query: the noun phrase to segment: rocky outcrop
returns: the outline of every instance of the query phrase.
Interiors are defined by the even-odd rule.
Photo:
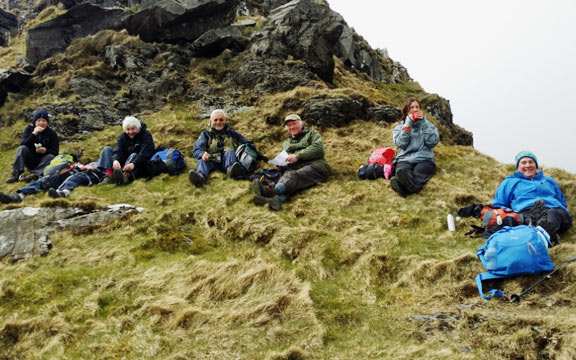
[[[4,105],[8,92],[18,92],[24,88],[27,84],[28,80],[31,76],[30,74],[19,70],[13,69],[0,69],[0,106]]]
[[[238,0],[162,0],[149,7],[142,10],[128,17],[122,26],[132,35],[138,35],[143,41],[150,42],[183,43],[192,42],[209,30],[226,27],[232,23],[235,17]]]
[[[432,94],[422,98],[422,107],[438,120],[440,126],[445,128],[447,130],[440,129],[442,140],[447,144],[452,144],[469,146],[473,146],[473,135],[468,131],[453,123],[453,115],[450,106],[449,101],[435,94]]]
[[[0,8],[0,46],[7,46],[8,44],[11,33],[18,29],[18,22],[17,17],[13,14],[6,11]]]
[[[273,10],[261,32],[255,35],[250,47],[250,51],[260,57],[272,57],[284,59],[290,56],[294,58],[303,60],[314,73],[321,79],[327,82],[332,82],[334,71],[334,62],[333,57],[335,48],[346,24],[340,15],[332,11],[329,7],[315,4],[310,0],[295,0]]]
[[[313,98],[307,101],[301,115],[306,122],[313,125],[321,127],[341,127],[349,124],[352,120],[365,118],[365,114],[363,102],[345,97],[339,97],[337,98]]]
[[[26,259],[32,256],[46,255],[52,247],[50,236],[53,232],[61,230],[77,230],[87,227],[98,226],[143,209],[135,209],[132,205],[119,204],[110,206],[106,209],[98,209],[90,211],[72,207],[53,207],[33,208],[29,207],[0,211],[0,258],[8,257],[14,260]]]
[[[73,7],[67,12],[53,19],[38,25],[28,31],[26,42],[26,55],[32,64],[36,64],[45,59],[63,51],[69,46],[73,39],[88,36],[104,29],[120,29],[123,20],[129,13],[126,11],[118,8],[106,9],[86,3],[83,3]]]
[[[343,30],[335,50],[335,55],[338,56],[347,67],[365,73],[373,79],[385,83],[396,83],[411,80],[406,69],[398,63],[391,60],[384,51],[374,50],[359,36],[350,27],[346,26]]]
[[[222,29],[213,29],[206,32],[193,42],[191,48],[197,56],[213,57],[217,56],[226,49],[229,49],[236,53],[242,52],[248,43],[248,40],[242,36],[242,32],[238,26],[230,26]]]

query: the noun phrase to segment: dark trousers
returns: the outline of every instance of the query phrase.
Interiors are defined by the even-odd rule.
[[[20,173],[24,172],[25,168],[28,168],[31,172],[31,173],[40,177],[42,176],[44,168],[47,166],[54,157],[54,155],[50,154],[39,155],[39,154],[31,150],[25,145],[21,145],[17,150],[14,161],[13,166],[13,170],[17,171]]]
[[[396,168],[395,171],[402,169],[408,174],[413,184],[417,187],[417,191],[420,191],[423,187],[436,172],[436,166],[434,162],[429,160],[425,160],[417,163],[399,162],[395,164]]]
[[[306,165],[297,169],[286,169],[278,181],[278,183],[285,185],[285,190],[284,194],[289,195],[293,194],[299,191],[313,186],[320,182],[325,182],[328,177],[327,173],[311,165]]]
[[[563,208],[548,208],[548,216],[547,221],[551,226],[553,231],[559,234],[564,232],[568,230],[572,225],[572,218],[570,214]],[[531,207],[524,209],[520,212],[524,217],[524,224],[529,225],[530,223],[530,215]],[[531,224],[535,226],[537,224]]]

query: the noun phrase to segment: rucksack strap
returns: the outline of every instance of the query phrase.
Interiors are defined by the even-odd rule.
[[[504,292],[500,290],[496,289],[492,289],[488,291],[488,294],[490,294],[490,296],[486,296],[483,292],[482,281],[491,279],[495,279],[502,278],[486,272],[484,273],[478,274],[476,277],[476,282],[479,292],[480,296],[485,300],[490,301],[494,296],[498,296],[502,298],[506,301],[508,301],[508,299]]]
[[[166,164],[170,174],[175,173],[175,166],[174,161],[172,157],[174,150],[175,149],[171,149],[167,152],[166,159]]]

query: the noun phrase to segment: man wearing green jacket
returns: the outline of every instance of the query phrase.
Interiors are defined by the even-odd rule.
[[[253,187],[255,194],[253,201],[256,205],[263,205],[268,204],[271,210],[280,210],[282,202],[285,202],[289,196],[299,191],[315,185],[319,182],[325,182],[329,174],[329,168],[324,157],[325,153],[321,135],[314,130],[304,127],[303,122],[299,116],[295,114],[290,114],[284,119],[284,124],[289,134],[289,139],[283,143],[283,149],[288,155],[286,158],[286,166],[281,166],[282,174],[280,178],[273,188],[264,186],[258,179],[253,182]]]

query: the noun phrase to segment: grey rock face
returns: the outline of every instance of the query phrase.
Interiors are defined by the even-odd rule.
[[[104,210],[85,211],[78,208],[22,208],[0,211],[0,258],[7,257],[17,260],[25,259],[33,256],[46,255],[52,247],[50,236],[53,232],[60,230],[80,229],[89,226],[101,225],[138,210],[130,205],[119,204],[110,206]]]
[[[213,29],[206,32],[193,42],[191,48],[198,56],[213,57],[217,56],[226,49],[229,49],[236,53],[243,51],[248,42],[247,39],[243,38],[241,30],[238,27],[232,26],[220,29]]]
[[[389,123],[393,123],[399,120],[401,115],[401,110],[397,108],[391,106],[387,106],[383,105],[385,106],[380,106],[368,108],[367,111],[368,118],[377,123],[381,125]]]
[[[238,0],[162,0],[128,17],[125,21],[123,26],[128,30],[131,35],[138,35],[143,41],[150,42],[183,43],[193,41],[209,30],[228,26],[233,22],[236,8],[239,2]]]
[[[430,95],[422,99],[422,107],[438,120],[441,126],[443,126],[450,131],[448,135],[449,139],[442,139],[448,143],[452,143],[458,145],[473,146],[473,137],[471,133],[453,123],[453,115],[450,106],[449,101],[437,95]]]
[[[349,27],[345,26],[337,44],[335,51],[335,55],[341,59],[344,64],[348,67],[359,71],[365,73],[373,79],[386,83],[395,83],[410,80],[407,70],[400,64],[391,60],[385,52],[372,49],[368,44]]]
[[[0,46],[4,46],[8,45],[8,41],[10,34],[18,28],[18,21],[15,15],[4,10],[0,8]]]
[[[57,53],[63,52],[69,45],[73,39],[84,37],[105,29],[111,29],[115,30],[119,29],[123,19],[127,16],[128,12],[122,9],[117,8],[111,9],[106,9],[86,3],[82,3],[73,7],[67,12],[53,19],[43,23],[29,30],[26,41],[26,57],[34,64],[35,64]]]
[[[26,85],[31,75],[25,72],[19,70],[11,69],[0,69],[0,106],[4,105],[8,92],[18,92],[23,89]]]
[[[309,0],[294,0],[287,4],[274,9],[270,14],[268,21],[260,33],[256,35],[250,47],[251,51],[258,56],[267,57],[285,58],[289,55],[296,59],[301,59],[324,81],[331,82],[334,74],[334,64],[333,57],[335,47],[346,25],[342,17],[325,6],[318,5]]]
[[[363,119],[365,115],[364,107],[361,101],[355,100],[348,98],[343,97],[339,98],[313,98],[307,101],[302,112],[301,116],[307,123],[321,127],[341,127],[346,125],[356,119]]]

